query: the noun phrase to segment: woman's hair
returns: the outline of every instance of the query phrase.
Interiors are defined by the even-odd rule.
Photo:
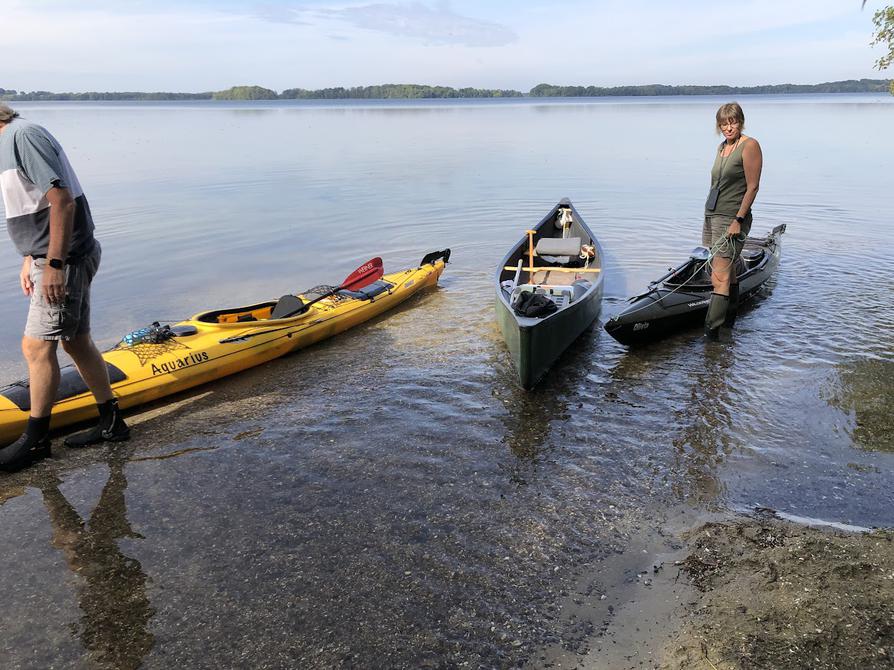
[[[0,123],[6,123],[20,116],[17,111],[16,113],[14,110],[4,103],[0,102]]]
[[[744,113],[740,105],[736,102],[732,102],[721,105],[716,114],[716,131],[719,135],[721,131],[720,126],[722,122],[729,120],[737,121],[740,126],[740,132],[744,130],[745,126],[745,120]]]

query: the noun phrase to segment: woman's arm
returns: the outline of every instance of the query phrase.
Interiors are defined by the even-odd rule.
[[[746,191],[737,213],[737,217],[745,217],[749,212],[758,192],[762,167],[762,153],[758,141],[753,138],[750,138],[743,148],[743,165],[746,182]],[[738,234],[741,230],[740,224],[734,219],[729,228],[729,234]]]

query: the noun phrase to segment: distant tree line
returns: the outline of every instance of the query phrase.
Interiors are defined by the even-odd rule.
[[[531,89],[529,96],[534,97],[595,97],[618,96],[668,96],[691,95],[727,95],[821,93],[886,92],[892,81],[886,80],[859,79],[808,85],[790,84],[738,87],[722,85],[708,86],[691,85],[675,86],[657,84],[649,85],[609,87],[584,86],[559,86],[548,84],[540,84]]]
[[[554,97],[654,96],[772,94],[885,92],[894,86],[892,80],[859,79],[808,85],[791,84],[738,87],[720,85],[714,86],[698,86],[694,85],[674,86],[657,84],[649,85],[609,87],[585,86],[561,86],[543,83],[536,86],[527,93],[509,89],[456,88],[413,84],[387,84],[346,88],[340,87],[311,90],[299,88],[286,89],[280,93],[260,86],[235,86],[224,91],[195,93],[149,92],[104,92],[56,93],[45,91],[20,92],[13,89],[0,89],[0,100],[19,101],[210,100],[252,100],[337,99],[417,99]]]
[[[451,87],[408,84],[385,84],[381,85],[346,88],[340,87],[317,90],[309,90],[298,88],[285,90],[278,96],[282,99],[431,99],[454,98],[485,98],[522,97],[523,93],[514,90],[502,89],[487,89],[465,88],[455,89]]]
[[[136,100],[191,100],[212,99],[212,92],[204,93],[147,92],[93,92],[71,93],[57,93],[46,91],[18,92],[14,90],[7,90],[0,88],[0,100],[13,101],[93,101]]]

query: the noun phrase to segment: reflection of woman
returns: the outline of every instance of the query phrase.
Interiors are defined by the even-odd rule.
[[[705,334],[715,340],[721,325],[732,326],[737,312],[739,287],[732,269],[741,251],[752,224],[751,207],[758,191],[762,165],[762,154],[758,140],[743,134],[745,123],[744,114],[739,104],[734,102],[722,105],[716,113],[716,130],[725,137],[717,152],[711,172],[711,187],[706,204],[703,244],[715,251],[712,260],[712,281],[713,289],[705,324]]]

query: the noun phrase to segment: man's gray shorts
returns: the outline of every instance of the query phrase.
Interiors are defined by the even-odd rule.
[[[47,260],[40,258],[32,259],[30,275],[33,286],[29,311],[24,333],[28,337],[43,340],[70,340],[77,336],[90,332],[90,287],[99,265],[101,256],[101,247],[96,241],[94,250],[73,263],[66,263],[64,269],[67,294],[64,303],[55,305],[47,303],[42,293],[41,283]]]
[[[705,219],[702,237],[702,245],[712,250],[720,239],[727,234],[728,229],[734,217],[723,215],[707,215]],[[716,251],[717,256],[734,260],[740,255],[752,223],[752,218],[750,214],[746,218],[745,223],[741,224],[741,233],[722,244]]]

